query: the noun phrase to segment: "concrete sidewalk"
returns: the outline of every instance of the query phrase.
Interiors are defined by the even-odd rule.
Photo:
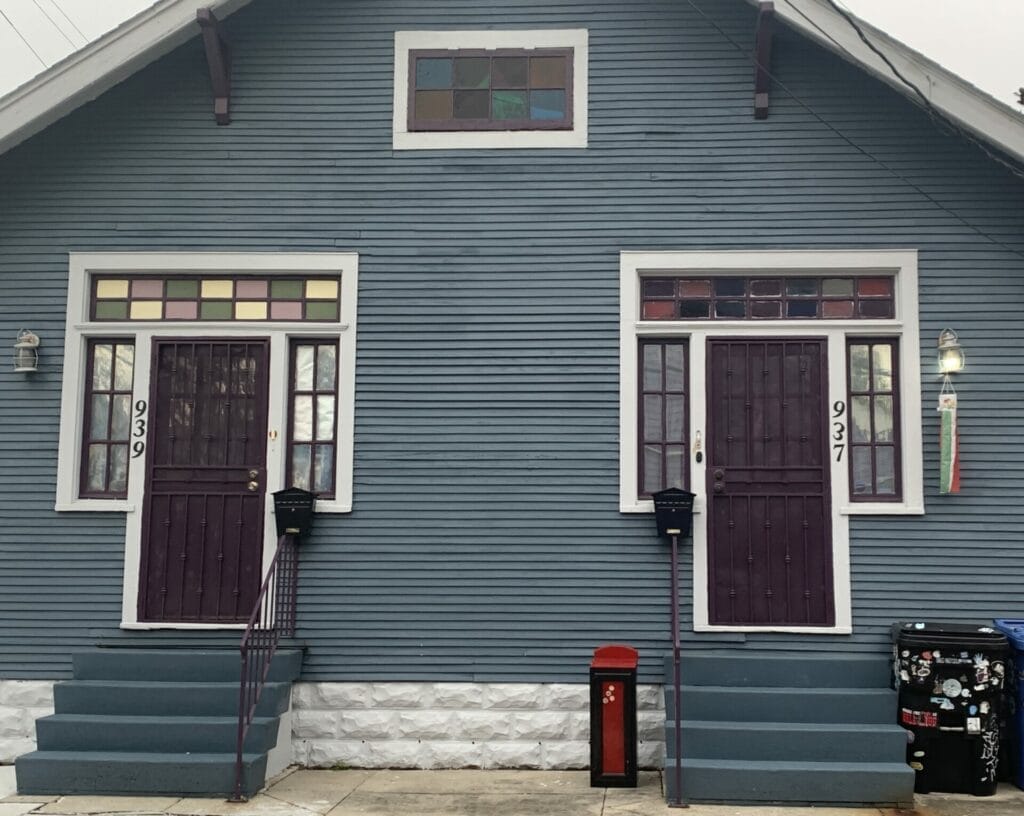
[[[0,816],[103,814],[170,814],[174,816],[669,816],[686,812],[689,816],[910,816],[1021,816],[1024,812],[1024,792],[1004,785],[996,796],[984,798],[954,795],[918,796],[916,812],[873,808],[828,808],[695,805],[684,811],[667,808],[662,798],[660,773],[642,773],[638,789],[589,788],[589,772],[517,771],[385,771],[292,769],[274,780],[267,790],[247,803],[232,804],[220,799],[160,797],[70,796],[57,797],[9,796],[0,799]],[[13,767],[0,768],[0,795],[13,790]]]

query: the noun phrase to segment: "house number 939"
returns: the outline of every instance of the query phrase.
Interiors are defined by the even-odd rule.
[[[145,450],[146,422],[145,416],[146,412],[147,404],[145,400],[137,400],[134,406],[133,430],[132,435],[135,439],[132,445],[132,459],[137,458],[142,455]]]
[[[846,404],[842,401],[835,401],[832,407],[832,447],[835,452],[836,462],[841,462],[845,446],[846,423],[841,419],[845,416]]]

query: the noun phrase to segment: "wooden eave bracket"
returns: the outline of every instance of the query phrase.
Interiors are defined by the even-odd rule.
[[[230,125],[230,104],[231,86],[230,77],[231,55],[229,46],[220,33],[219,22],[210,8],[199,8],[197,12],[197,21],[201,29],[214,99],[214,109],[215,119],[218,125]]]
[[[755,81],[754,114],[755,119],[763,120],[768,118],[771,83],[770,70],[775,9],[773,0],[761,0],[758,13],[755,46]]]

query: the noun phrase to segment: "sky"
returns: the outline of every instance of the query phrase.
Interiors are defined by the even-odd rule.
[[[1016,104],[1016,90],[1024,85],[1024,0],[840,0],[850,11],[957,74],[998,99],[1024,113],[1024,108]],[[150,0],[0,0],[0,95],[6,94],[38,73],[154,2]],[[708,6],[716,0],[695,0]],[[779,8],[788,0],[775,0]]]

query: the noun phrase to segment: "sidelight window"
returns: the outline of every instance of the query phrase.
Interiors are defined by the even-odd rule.
[[[80,496],[84,498],[122,498],[126,496],[129,461],[129,451],[132,423],[132,396],[135,348],[133,341],[126,339],[95,339],[88,342],[86,371],[80,483]]]
[[[335,474],[338,390],[338,341],[302,339],[291,342],[290,397],[288,451],[288,484],[308,490],[323,498],[333,497],[335,490]]]
[[[645,497],[669,487],[688,488],[689,484],[686,449],[688,413],[686,380],[688,375],[686,342],[678,340],[643,340],[640,345],[639,428],[640,432],[639,475],[640,494]]]
[[[850,438],[850,501],[901,501],[899,421],[897,340],[893,338],[848,339],[847,349],[848,395]]]

